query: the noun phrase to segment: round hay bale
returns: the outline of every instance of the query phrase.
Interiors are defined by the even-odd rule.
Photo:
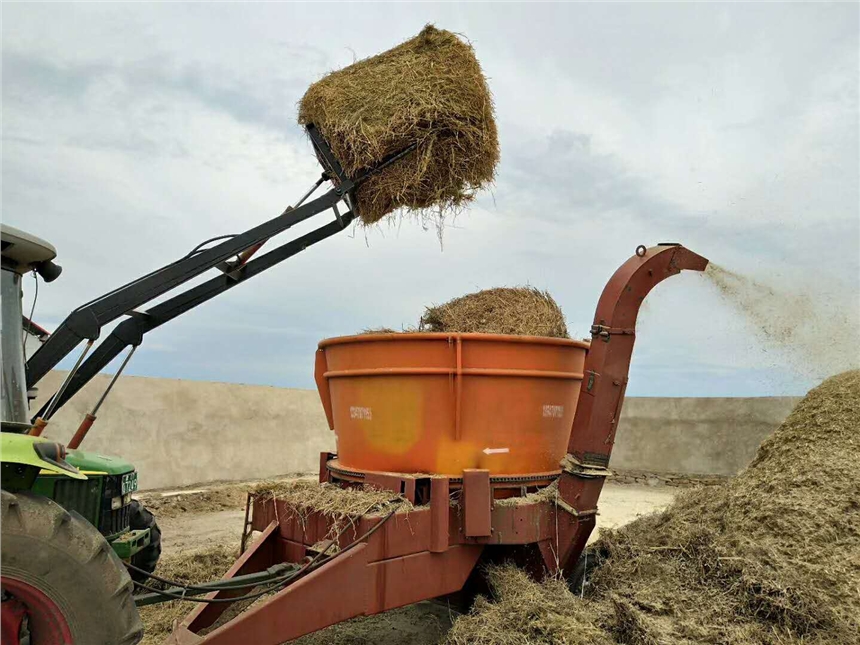
[[[456,298],[442,305],[427,307],[419,326],[420,331],[475,333],[487,333],[569,338],[564,316],[559,306],[547,292],[530,287],[488,289]]]
[[[413,144],[418,144],[416,149],[365,181],[356,191],[356,213],[366,225],[376,222],[389,213],[401,208],[423,211],[433,208],[441,214],[458,208],[471,200],[478,189],[492,182],[499,157],[499,148],[491,94],[472,47],[453,33],[428,25],[415,37],[388,51],[329,74],[310,87],[299,103],[299,123],[315,125],[326,140],[348,176],[353,178]]]

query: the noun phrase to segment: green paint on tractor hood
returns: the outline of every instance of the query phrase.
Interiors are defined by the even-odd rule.
[[[63,463],[62,457],[56,454],[59,450],[55,443],[44,438],[3,432],[0,436],[0,457],[3,463],[21,464],[27,466],[33,466],[52,473],[78,479],[86,479],[86,476],[71,466],[76,466],[69,460]],[[58,460],[48,459],[38,453],[35,447],[38,444],[49,445],[54,444],[55,458]]]
[[[91,474],[102,473],[110,475],[117,475],[129,472],[134,470],[134,466],[130,463],[119,458],[83,451],[78,449],[68,450],[66,457],[66,461],[86,474]]]

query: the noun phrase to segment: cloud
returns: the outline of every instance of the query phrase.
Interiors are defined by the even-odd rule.
[[[206,237],[241,231],[279,213],[320,174],[295,117],[295,105],[308,85],[329,70],[392,46],[431,21],[470,36],[495,93],[503,152],[496,186],[446,230],[444,246],[409,220],[336,236],[154,332],[129,367],[136,374],[312,387],[311,355],[318,339],[376,326],[414,325],[425,306],[477,288],[530,283],[553,292],[579,335],[587,331],[599,293],[609,276],[640,242],[680,241],[726,266],[844,307],[860,323],[860,253],[857,5],[517,5],[380,5],[34,5],[3,6],[3,219],[55,242],[66,270],[61,280],[42,289],[36,318],[50,327],[79,304],[180,256]],[[630,394],[720,395],[801,393],[816,379],[791,373],[790,359],[761,345],[745,322],[696,276],[680,276],[648,296],[631,374]],[[295,236],[326,220],[296,227]]]

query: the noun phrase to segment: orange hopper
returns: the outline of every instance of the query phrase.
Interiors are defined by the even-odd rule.
[[[338,457],[329,467],[343,471],[424,473],[458,478],[465,469],[489,469],[494,476],[557,475],[566,449],[582,378],[588,343],[564,339],[478,334],[419,333],[363,335],[322,340],[316,362],[316,379],[330,427],[337,433]]]

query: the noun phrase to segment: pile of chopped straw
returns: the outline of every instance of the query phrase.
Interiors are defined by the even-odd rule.
[[[540,584],[533,582],[523,570],[510,564],[492,567],[488,571],[489,583],[495,597],[493,602],[478,596],[470,613],[457,618],[448,634],[447,643],[451,645],[547,645],[551,644],[580,645],[607,645],[617,643],[605,634],[592,614],[592,608],[571,593],[565,582],[553,579]]]
[[[187,583],[200,583],[220,579],[237,559],[238,549],[235,544],[230,547],[219,545],[210,548],[188,551],[165,557],[159,561],[155,574],[166,579]],[[140,608],[140,615],[145,627],[145,633],[141,645],[154,645],[162,643],[171,632],[173,622],[184,617],[195,607],[193,603],[178,601],[172,601]],[[160,587],[160,583],[152,581],[151,586]]]
[[[499,157],[499,148],[491,94],[472,47],[453,33],[428,25],[417,36],[386,52],[363,60],[326,76],[311,86],[299,104],[299,123],[314,123],[328,143],[347,175],[353,178],[416,143],[417,148],[367,180],[357,190],[357,214],[369,224],[400,208],[422,211],[432,209],[439,213],[457,209],[472,199],[476,191],[492,182]]]
[[[691,645],[695,643],[848,645],[860,643],[860,381],[860,370],[834,376],[809,393],[775,433],[763,442],[751,466],[723,486],[683,492],[666,511],[640,519],[621,529],[604,533],[596,545],[599,564],[580,601],[560,582],[533,583],[517,570],[502,568],[491,571],[490,580],[498,600],[480,602],[471,614],[456,621],[448,639],[451,644],[499,645],[554,643],[575,645],[615,643]]]
[[[320,483],[309,480],[294,480],[258,484],[254,490],[255,495],[264,498],[273,498],[284,501],[291,507],[301,513],[317,512],[335,519],[348,519],[363,515],[384,515],[394,509],[405,511],[412,510],[413,506],[407,499],[391,491],[381,490],[367,486],[347,488],[327,483]]]
[[[518,506],[546,502],[553,502],[558,499],[558,481],[556,480],[550,484],[533,492],[523,495],[493,500],[494,506]]]
[[[434,332],[471,332],[569,338],[564,316],[559,306],[547,292],[530,287],[488,289],[456,298],[444,304],[427,308],[420,321],[420,330]]]

